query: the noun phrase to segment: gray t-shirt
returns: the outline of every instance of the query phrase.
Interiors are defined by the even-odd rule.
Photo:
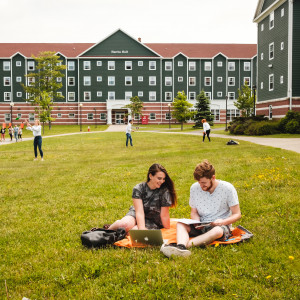
[[[172,204],[170,192],[167,188],[161,188],[153,190],[150,189],[146,182],[138,184],[133,188],[132,199],[141,199],[143,202],[144,211],[145,215],[145,222],[146,228],[151,229],[156,229],[163,228],[162,222],[160,217],[161,207],[170,207]],[[128,213],[126,214],[131,216],[136,217],[134,206],[131,206]]]
[[[197,182],[192,185],[190,189],[190,199],[189,204],[191,208],[196,208],[202,222],[209,222],[214,221],[217,219],[224,219],[228,218],[231,214],[230,206],[231,207],[239,204],[238,197],[236,190],[232,184],[225,181],[218,180],[219,183],[213,193],[211,195],[209,192],[203,191],[199,183]]]

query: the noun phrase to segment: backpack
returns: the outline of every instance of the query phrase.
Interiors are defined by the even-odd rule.
[[[96,228],[89,231],[86,231],[81,234],[81,238],[82,244],[88,248],[99,248],[114,244],[115,242],[125,238],[126,234],[125,228],[120,227],[116,230],[110,230],[102,228]]]
[[[239,145],[239,143],[233,140],[229,140],[227,143],[227,145]]]

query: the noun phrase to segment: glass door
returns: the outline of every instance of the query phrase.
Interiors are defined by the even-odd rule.
[[[122,124],[126,123],[124,121],[125,117],[125,113],[122,112],[120,113],[117,112],[116,115],[116,122],[114,123],[118,124]]]

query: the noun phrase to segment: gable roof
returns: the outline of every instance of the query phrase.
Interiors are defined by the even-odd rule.
[[[259,0],[257,6],[253,20],[253,22],[259,22],[263,19],[270,14],[270,12],[277,8],[278,7],[283,3],[287,1],[288,0]]]
[[[168,58],[174,57],[180,52],[190,58],[212,58],[218,54],[221,53],[229,58],[251,58],[256,55],[257,51],[257,44],[196,44],[166,43],[148,43],[147,46],[152,49],[163,57]]]

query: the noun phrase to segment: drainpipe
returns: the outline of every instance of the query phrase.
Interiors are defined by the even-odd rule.
[[[294,0],[289,0],[289,4],[288,29],[288,88],[289,106],[289,110],[292,110],[292,64],[293,44],[293,4]]]

